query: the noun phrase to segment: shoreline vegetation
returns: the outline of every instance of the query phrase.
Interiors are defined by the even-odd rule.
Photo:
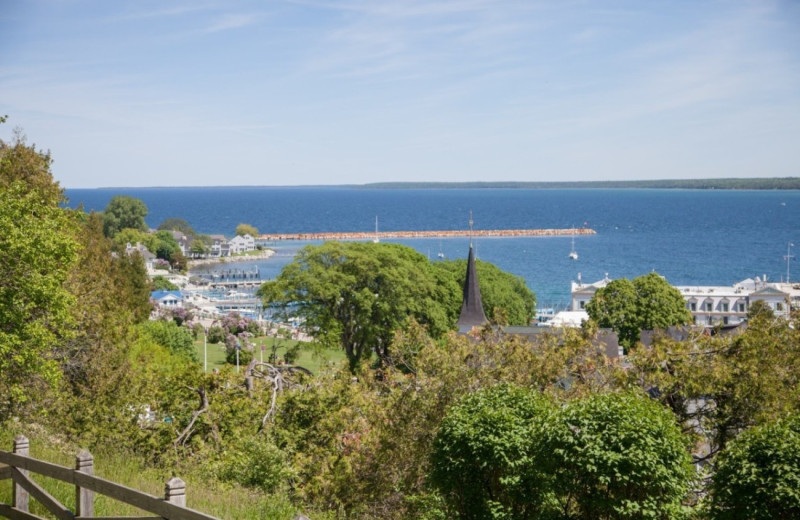
[[[366,189],[520,189],[685,189],[708,190],[718,189],[723,190],[800,190],[800,177],[791,177],[773,178],[730,178],[708,179],[671,179],[649,180],[609,181],[578,181],[518,182],[395,182],[372,183],[352,187],[360,187]]]
[[[297,188],[364,189],[656,189],[719,190],[800,190],[800,177],[770,177],[766,178],[729,178],[683,179],[633,180],[607,181],[530,181],[456,182],[387,182],[360,184],[322,185],[289,185],[283,186],[265,185],[231,186],[222,185],[214,186],[152,186],[138,187],[137,189],[186,188],[194,189],[218,189],[251,187],[293,189]],[[103,190],[115,190],[128,188],[116,186],[105,186],[92,189]]]

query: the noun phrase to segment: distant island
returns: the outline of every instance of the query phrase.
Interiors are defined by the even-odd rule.
[[[783,178],[730,178],[708,179],[676,179],[625,181],[585,181],[563,182],[558,181],[540,182],[393,182],[371,183],[351,187],[358,187],[366,189],[508,189],[605,189],[609,188],[626,189],[692,189],[749,190],[800,190],[800,177],[787,177]]]

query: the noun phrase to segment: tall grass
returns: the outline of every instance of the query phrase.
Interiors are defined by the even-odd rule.
[[[207,477],[201,468],[190,468],[186,474],[177,475],[186,482],[187,507],[227,520],[290,520],[299,512],[286,495],[269,495],[237,486],[221,483]],[[99,452],[93,452],[96,476],[103,478],[158,497],[163,497],[165,482],[173,476],[171,469],[148,467],[134,456],[117,451],[111,446]],[[14,435],[23,434],[30,439],[30,456],[67,467],[74,467],[76,454],[80,451],[78,447],[48,433],[42,428],[10,424],[0,429],[0,450],[12,451]],[[71,511],[75,511],[75,489],[72,485],[39,475],[30,475],[34,480]],[[131,516],[149,514],[130,506],[95,493],[95,516]],[[12,484],[10,480],[0,481],[0,502],[11,504]],[[30,509],[33,514],[53,520],[53,516],[31,497]],[[314,520],[329,518],[327,514],[313,514]]]
[[[345,352],[341,349],[317,349],[309,343],[282,339],[277,341],[279,346],[277,353],[278,357],[282,357],[285,351],[295,345],[300,345],[299,355],[294,364],[299,365],[317,375],[323,366],[340,363],[345,360]],[[202,336],[194,342],[200,364],[204,359],[204,347],[208,360],[208,371],[226,366],[226,352],[224,344],[204,344]],[[252,340],[256,345],[255,357],[259,360],[262,354],[260,348],[263,344],[265,348],[263,355],[265,362],[271,352],[275,338],[269,337],[259,337]]]

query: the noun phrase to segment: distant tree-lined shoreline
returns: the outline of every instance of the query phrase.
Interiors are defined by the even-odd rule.
[[[747,190],[800,190],[800,177],[786,177],[784,178],[731,178],[709,179],[674,179],[652,180],[610,181],[585,181],[563,182],[556,181],[540,182],[392,182],[363,184],[359,187],[369,189],[413,189],[417,188],[438,189],[507,189],[511,188],[522,189],[605,189],[610,188],[627,189],[700,189]]]

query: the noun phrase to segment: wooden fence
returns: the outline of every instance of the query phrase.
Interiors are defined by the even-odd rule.
[[[0,480],[11,479],[13,483],[12,504],[0,503],[0,516],[13,520],[45,520],[29,512],[29,499],[34,498],[58,520],[78,520],[91,518],[95,520],[151,520],[155,519],[180,520],[219,520],[214,517],[186,508],[185,482],[175,476],[165,483],[165,498],[159,498],[95,476],[93,466],[93,456],[85,450],[76,455],[75,470],[29,457],[29,440],[23,436],[16,436],[12,453],[0,450]],[[94,517],[94,496],[96,492],[157,516]],[[70,511],[30,478],[30,472],[75,485],[75,512]]]

